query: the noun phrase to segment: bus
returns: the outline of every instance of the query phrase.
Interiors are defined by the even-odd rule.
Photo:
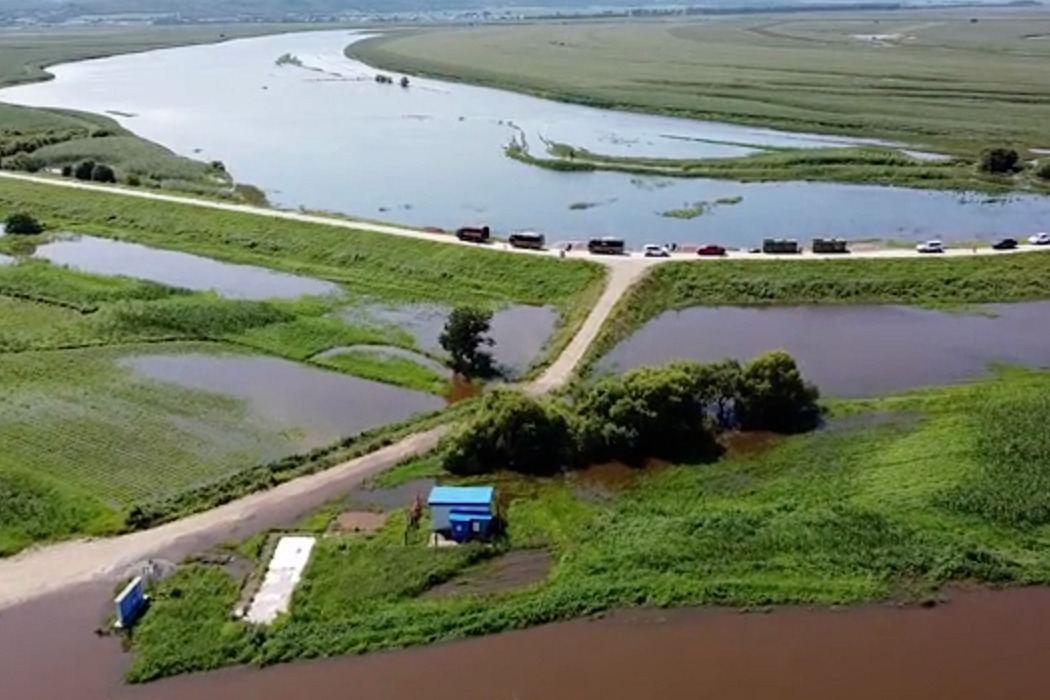
[[[763,239],[762,252],[768,254],[798,254],[803,251],[797,240],[793,239]]]
[[[456,231],[456,236],[459,240],[480,243],[488,241],[490,234],[490,230],[488,226],[484,226],[479,228],[475,227],[465,227],[461,228]]]
[[[621,255],[625,253],[625,242],[621,239],[607,237],[591,238],[588,243],[588,251],[592,254]]]
[[[513,247],[517,248],[541,250],[545,247],[545,238],[542,234],[529,232],[511,234],[508,239],[509,244]]]

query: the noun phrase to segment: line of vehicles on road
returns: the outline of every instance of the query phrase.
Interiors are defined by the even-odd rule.
[[[628,253],[625,240],[613,237],[594,237],[586,243],[587,252],[597,255],[624,255]],[[776,254],[801,254],[804,248],[796,239],[768,238],[763,240],[761,248],[746,249],[751,253]],[[545,249],[546,241],[544,235],[534,232],[518,232],[508,236],[507,243],[513,248],[540,250]],[[814,238],[811,245],[812,252],[818,254],[846,254],[850,252],[847,240],[837,238]],[[460,228],[455,233],[459,240],[478,243],[487,243],[491,237],[489,226]],[[675,245],[645,244],[642,250],[643,257],[669,257],[680,250]],[[947,246],[939,239],[933,239],[917,244],[916,251],[923,254],[934,254],[946,252]],[[717,257],[727,255],[727,247],[715,244],[708,244],[694,249],[697,256]],[[1003,238],[991,245],[994,250],[1015,250],[1019,244],[1015,238]],[[1031,246],[1050,245],[1050,233],[1042,232],[1031,236],[1026,240]],[[561,250],[566,251],[573,249],[569,243]]]

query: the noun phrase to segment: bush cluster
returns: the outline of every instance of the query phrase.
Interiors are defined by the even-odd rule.
[[[731,359],[711,364],[676,362],[660,367],[637,369],[619,377],[606,377],[577,389],[568,400],[534,397],[513,390],[497,390],[484,399],[475,418],[450,435],[444,443],[444,468],[453,474],[474,475],[505,469],[530,474],[547,475],[578,466],[610,460],[637,463],[649,457],[676,461],[708,459],[718,454],[717,432],[728,429],[761,430],[791,433],[813,428],[819,416],[817,388],[804,381],[793,358],[781,350],[762,355],[743,365]]]

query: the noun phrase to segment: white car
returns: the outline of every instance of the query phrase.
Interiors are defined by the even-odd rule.
[[[1050,233],[1042,232],[1033,235],[1028,238],[1028,243],[1034,245],[1050,245]]]
[[[644,249],[644,257],[670,257],[670,252],[667,247],[655,244],[645,244]]]
[[[945,251],[945,247],[942,241],[938,240],[931,240],[918,244],[916,248],[917,252],[922,253],[942,253]]]

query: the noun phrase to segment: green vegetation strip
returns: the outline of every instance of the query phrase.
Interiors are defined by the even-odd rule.
[[[640,475],[632,489],[598,498],[564,478],[498,477],[507,506],[508,538],[493,552],[470,546],[451,551],[425,548],[421,532],[403,545],[404,511],[398,511],[379,537],[340,536],[321,539],[288,614],[269,628],[252,628],[227,617],[239,597],[239,584],[219,568],[190,566],[156,587],[154,605],[134,635],[135,658],[128,675],[133,681],[245,662],[270,663],[407,646],[530,626],[625,606],[836,604],[889,599],[922,600],[953,580],[997,586],[1050,583],[1050,488],[1050,428],[1044,418],[1050,410],[1050,374],[1009,370],[991,381],[880,399],[836,404],[826,430],[786,439],[764,452],[732,455],[714,464],[673,466]],[[420,594],[504,551],[540,547],[553,552],[556,564],[549,576],[537,584],[498,594],[431,599]],[[432,463],[405,466],[410,475],[432,474]]]
[[[663,312],[693,306],[843,304],[903,304],[944,307],[1001,302],[1029,301],[1049,298],[1050,253],[1036,252],[1012,255],[939,258],[839,259],[803,261],[761,261],[673,262],[658,266],[637,282],[621,300],[588,352],[587,361],[593,363],[620,341]]]

